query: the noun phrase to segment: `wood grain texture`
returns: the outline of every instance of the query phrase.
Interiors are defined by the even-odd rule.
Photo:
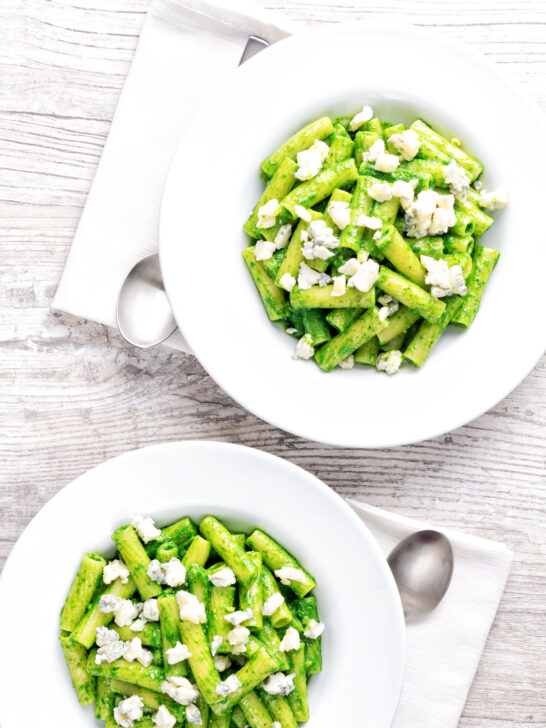
[[[116,333],[94,324],[50,313],[49,306],[99,158],[149,0],[3,0],[0,9],[0,211],[0,565],[29,520],[49,498],[76,476],[109,457],[153,443],[195,438],[214,439],[254,446],[286,458],[316,474],[341,494],[360,497],[375,505],[505,542],[516,551],[514,568],[461,722],[462,728],[532,728],[546,725],[546,635],[545,630],[546,576],[545,485],[546,357],[511,395],[486,415],[450,434],[424,443],[390,450],[348,451],[325,447],[287,435],[246,413],[217,388],[193,357],[160,351],[140,352],[126,346]],[[546,109],[546,3],[542,0],[460,0],[456,3],[424,0],[373,2],[354,0],[262,3],[304,24],[370,18],[414,23],[462,40],[498,63]]]

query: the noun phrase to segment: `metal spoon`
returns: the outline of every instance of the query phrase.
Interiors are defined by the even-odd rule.
[[[163,342],[176,331],[177,325],[163,283],[158,255],[154,254],[140,260],[129,272],[118,294],[116,317],[119,330],[124,339],[133,345],[142,348],[148,348]],[[269,45],[264,39],[250,35],[239,63],[240,65]]]
[[[411,622],[420,619],[435,609],[444,597],[451,581],[454,565],[454,555],[450,541],[442,534],[433,530],[423,530],[406,537],[392,551],[387,559],[399,591],[406,621]]]

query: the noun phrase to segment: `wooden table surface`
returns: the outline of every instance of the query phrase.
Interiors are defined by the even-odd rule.
[[[140,352],[124,344],[117,333],[102,326],[52,313],[49,309],[150,0],[3,0],[0,6],[0,246],[0,566],[29,520],[51,496],[85,470],[121,452],[158,442],[200,438],[247,444],[282,456],[315,473],[343,496],[357,496],[377,506],[504,542],[515,551],[514,567],[461,723],[462,728],[527,728],[546,725],[546,568],[545,493],[546,357],[506,400],[472,423],[436,440],[389,450],[352,451],[326,447],[285,434],[242,410],[213,383],[193,357],[156,351]],[[546,110],[546,3],[542,0],[461,0],[454,2],[419,0],[345,0],[294,2],[265,3],[299,22],[318,23],[372,17],[418,24],[462,40],[493,59]]]

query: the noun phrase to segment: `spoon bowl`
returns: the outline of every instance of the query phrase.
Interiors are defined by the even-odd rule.
[[[120,291],[117,304],[116,314],[118,327],[123,337],[130,343],[141,348],[148,348],[156,345],[164,341],[178,328],[163,284],[158,255],[154,254],[139,261],[130,271]]]
[[[401,541],[393,550],[387,559],[399,591],[406,621],[416,621],[433,611],[443,599],[451,581],[454,565],[454,556],[451,544],[447,537],[437,531],[431,530],[423,530],[410,535]]]

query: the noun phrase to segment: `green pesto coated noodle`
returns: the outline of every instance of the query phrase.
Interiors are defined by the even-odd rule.
[[[362,292],[354,288],[347,288],[343,295],[335,297],[332,295],[333,291],[333,285],[329,285],[319,288],[315,287],[303,290],[295,287],[290,294],[290,302],[293,307],[297,309],[356,308],[362,309],[367,308],[372,308],[375,303],[375,294],[373,289],[367,292]]]
[[[92,599],[73,632],[61,631],[60,640],[75,690],[82,705],[94,704],[95,717],[109,728],[119,726],[113,713],[122,700],[135,696],[141,699],[145,716],[134,722],[134,728],[155,728],[155,715],[163,705],[180,725],[187,725],[186,705],[176,701],[178,686],[184,690],[193,685],[199,692],[192,700],[201,713],[201,728],[247,728],[270,728],[275,720],[285,728],[292,728],[308,714],[306,681],[322,667],[321,637],[313,640],[303,634],[311,619],[318,621],[317,601],[312,591],[317,583],[308,571],[283,546],[259,528],[249,534],[232,532],[217,517],[208,514],[199,523],[199,536],[191,519],[184,519],[161,530],[161,535],[144,546],[131,525],[118,528],[112,536],[119,550],[113,558],[123,558],[131,574],[123,584],[123,573],[107,586],[95,587]],[[294,675],[295,688],[290,699],[264,692],[263,683],[278,671]],[[288,627],[297,629],[302,641],[299,651],[280,652],[281,641]],[[108,560],[97,557],[91,560],[101,564],[101,573]],[[162,566],[149,568],[152,554]],[[187,566],[179,562],[175,552],[184,554]],[[139,599],[149,601],[145,606],[137,607]],[[151,584],[155,596],[147,596]],[[110,598],[101,605],[101,596]]]
[[[295,688],[288,696],[288,701],[295,717],[298,722],[306,722],[309,718],[309,708],[307,698],[307,679],[305,663],[305,645],[303,642],[299,648],[291,653],[292,667],[292,671],[295,675],[294,680]]]
[[[88,705],[94,702],[95,698],[95,679],[89,671],[87,663],[87,654],[85,649],[80,643],[73,641],[68,633],[63,633],[60,638],[61,645],[64,653],[65,658],[79,702],[83,705]]]
[[[198,535],[196,535],[191,542],[187,550],[182,559],[183,565],[187,568],[194,564],[204,567],[209,557],[211,549],[210,543],[205,539]]]
[[[240,700],[240,705],[247,720],[250,728],[271,728],[272,724],[272,719],[265,705],[260,698],[256,691],[251,691]]]
[[[316,586],[316,581],[309,573],[303,570],[297,560],[267,534],[263,531],[256,529],[252,533],[247,539],[247,543],[255,550],[261,553],[264,563],[273,571],[278,570],[284,567],[292,567],[298,569],[301,573],[301,580],[295,581],[290,580],[290,588],[299,596],[304,596]]]
[[[81,563],[61,613],[60,629],[72,632],[84,615],[94,595],[97,588],[101,582],[103,569],[106,564],[106,560],[96,554],[91,553],[84,556]]]
[[[379,344],[378,337],[374,336],[373,338],[366,342],[355,351],[354,356],[355,363],[366,365],[375,366],[379,352]]]
[[[276,150],[273,154],[264,161],[261,166],[263,170],[268,176],[272,176],[285,158],[296,159],[297,153],[306,149],[311,146],[314,141],[324,139],[334,132],[334,128],[332,122],[328,117],[322,117],[307,125],[296,133]]]
[[[453,318],[453,324],[467,328],[471,325],[479,309],[482,297],[487,283],[499,257],[498,251],[482,246],[476,246],[472,270],[468,282],[468,291],[463,300],[462,305],[456,314]]]
[[[149,558],[133,527],[129,525],[118,528],[111,537],[114,541],[123,560],[128,568],[140,594],[143,600],[146,600],[158,596],[161,592],[161,587],[149,577],[147,572],[150,562]]]
[[[72,639],[82,645],[87,649],[91,648],[95,640],[97,627],[108,626],[114,617],[113,612],[105,613],[100,611],[99,606],[100,597],[96,597],[72,634]],[[103,595],[110,595],[119,597],[122,599],[128,599],[133,596],[136,591],[136,584],[130,577],[125,584],[118,580],[115,581],[104,590]]]
[[[323,371],[331,371],[356,350],[373,337],[386,326],[385,321],[380,317],[378,308],[371,308],[344,331],[336,336],[316,352],[315,359]]]

